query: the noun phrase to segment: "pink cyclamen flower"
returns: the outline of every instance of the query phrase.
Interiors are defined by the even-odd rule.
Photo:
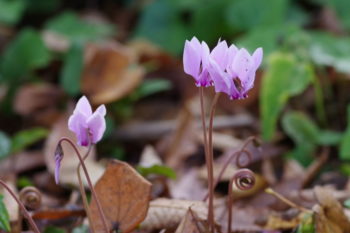
[[[226,67],[220,66],[214,58],[210,58],[209,67],[208,69],[215,86],[215,92],[223,92],[229,95],[231,99],[241,99],[246,98],[249,90],[254,86],[255,76],[257,70],[261,63],[263,55],[263,51],[261,48],[256,49],[252,56],[246,49],[242,48],[239,50],[233,45],[227,50],[227,63]]]
[[[100,141],[106,128],[106,123],[104,118],[106,114],[106,109],[104,105],[100,105],[95,112],[93,112],[90,104],[87,98],[84,96],[79,99],[79,100],[73,113],[70,117],[68,123],[68,128],[76,134],[77,140],[77,144],[81,146],[89,146],[90,142],[94,144]]]
[[[185,73],[191,75],[196,81],[196,86],[205,86],[214,85],[215,91],[218,92],[223,92],[230,96],[231,99],[242,99],[247,97],[247,92],[254,86],[255,74],[262,61],[263,53],[262,48],[257,48],[252,56],[245,48],[238,49],[233,43],[229,48],[226,41],[219,41],[216,47],[211,52],[205,42],[200,43],[196,37],[193,37],[191,41],[186,40],[185,45],[183,59]]]
[[[196,81],[196,85],[206,87],[211,85],[211,82],[207,68],[209,61],[209,49],[208,45],[204,42],[200,43],[196,37],[192,37],[191,41],[186,40],[184,50],[183,58],[184,72],[192,76]]]

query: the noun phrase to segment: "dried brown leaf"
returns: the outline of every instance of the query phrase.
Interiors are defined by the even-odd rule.
[[[103,45],[91,45],[87,47],[86,55],[87,59],[87,64],[85,65],[81,84],[83,93],[89,96],[91,101],[95,105],[112,102],[121,98],[132,92],[141,82],[144,74],[143,68],[136,63],[134,56],[128,48],[116,43],[106,43]]]
[[[205,219],[200,219],[195,212],[194,213],[190,207],[189,209],[179,225],[176,230],[175,233],[198,233],[209,232],[208,225]]]
[[[172,228],[176,228],[179,224],[186,214],[189,208],[201,219],[206,219],[207,211],[207,207],[205,203],[200,201],[194,201],[180,200],[172,199],[160,198],[154,200],[150,202],[149,210],[146,218],[141,224],[141,229],[148,230],[160,229],[167,228],[167,229]]]
[[[320,205],[321,209],[318,214],[319,214],[319,219],[327,218],[327,222],[328,221],[335,223],[342,231],[343,232],[350,232],[350,222],[346,215],[345,214],[341,205],[335,198],[333,195],[332,191],[329,189],[318,186],[317,185],[314,189],[315,195]],[[316,224],[319,224],[319,221],[316,221]]]
[[[151,188],[151,184],[140,175],[127,163],[115,160],[112,160],[108,165],[105,172],[95,186],[95,189],[100,201],[102,208],[107,219],[108,223],[110,229],[119,230],[125,233],[132,231],[146,216],[149,204]],[[92,199],[90,206],[92,219],[94,219],[93,223],[97,232],[104,232],[103,224],[100,218],[95,199]]]

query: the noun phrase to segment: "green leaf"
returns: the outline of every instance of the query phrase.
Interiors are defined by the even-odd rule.
[[[77,42],[79,43],[84,42],[101,39],[102,38],[111,36],[115,33],[115,29],[112,25],[104,23],[94,23],[85,21],[79,18],[75,13],[71,12],[65,12],[60,15],[48,21],[46,25],[46,29],[54,32],[64,36],[69,40],[73,42]]]
[[[48,133],[48,129],[42,128],[37,127],[39,128],[34,128],[26,130],[21,131],[15,134],[13,138],[12,137],[12,142],[11,153],[17,153],[21,151],[27,147],[46,137]]]
[[[299,225],[296,233],[315,233],[315,225],[314,221],[313,214],[305,214],[300,225]]]
[[[131,94],[130,98],[135,101],[154,94],[171,89],[172,86],[170,81],[162,79],[149,79],[151,80],[146,80]]]
[[[151,174],[162,175],[172,179],[176,179],[176,174],[174,170],[166,166],[158,165],[154,165],[150,167],[137,167],[137,169],[142,176],[147,176]]]
[[[343,160],[350,160],[350,105],[348,105],[347,110],[347,127],[345,131],[344,135],[341,141],[339,150],[340,152],[340,158]]]
[[[302,93],[314,78],[314,73],[310,64],[298,62],[296,58],[293,55],[284,53],[274,53],[269,58],[267,71],[264,75],[262,82],[262,88],[260,101],[261,101],[262,128],[263,134],[263,138],[266,140],[271,140],[274,134],[278,117],[281,111],[288,100],[291,97]]]
[[[188,33],[185,24],[181,21],[180,16],[178,9],[170,2],[166,0],[157,0],[159,1],[154,1],[143,9],[142,13],[140,17],[134,33],[134,37],[145,38],[160,46],[169,52],[175,55],[179,55],[183,51],[184,42],[187,37]]]
[[[345,200],[343,204],[345,207],[349,209],[350,207],[350,199],[346,199],[348,200]]]
[[[86,225],[82,225],[78,227],[75,227],[72,232],[73,233],[89,233],[89,227]]]
[[[17,23],[21,18],[25,9],[26,5],[26,4],[24,0],[0,0],[0,24],[4,24],[10,26],[11,26]]]
[[[81,75],[83,68],[83,46],[77,43],[73,43],[75,44],[72,44],[68,52],[65,57],[64,62],[64,64],[60,78],[60,83],[63,88],[66,92],[72,96],[74,96],[78,94],[80,90],[80,83]]]
[[[311,57],[315,63],[319,65],[330,66],[334,67],[337,71],[345,73],[350,74],[350,39],[347,37],[336,37],[328,33],[318,32],[320,33],[314,33],[310,34],[312,39],[312,42],[310,46],[310,53]]]
[[[257,0],[236,0],[231,2],[231,4],[227,7],[226,14],[227,20],[230,25],[234,30],[243,31],[249,30],[255,27],[264,26],[273,26],[279,24],[283,24],[285,20],[285,17],[288,5],[288,0],[263,0],[265,1]]]
[[[1,58],[0,70],[2,81],[9,83],[16,83],[20,80],[18,79],[26,77],[30,71],[46,66],[50,61],[51,56],[49,52],[41,38],[41,35],[37,32],[31,29],[23,29],[17,36],[7,47],[4,53]]]
[[[17,181],[17,187],[21,189],[22,188],[30,186],[34,186],[33,182],[27,177],[26,176],[22,176],[18,178]]]
[[[282,121],[282,125],[284,130],[287,134],[289,136],[297,143],[300,144],[305,143],[309,143],[316,144],[318,140],[319,130],[317,126],[304,114],[300,112],[289,112],[284,115]]]
[[[338,145],[341,141],[343,137],[343,134],[338,132],[327,130],[323,130],[319,132],[317,140],[319,145],[329,145],[331,146]]]
[[[350,1],[346,0],[328,0],[327,3],[329,6],[335,10],[337,16],[337,20],[339,18],[342,25],[343,26],[349,31],[350,29],[350,17],[349,13],[350,5]]]
[[[56,227],[52,226],[47,226],[49,227],[46,227],[43,233],[66,233],[66,230]]]
[[[10,139],[4,132],[0,131],[0,159],[4,158],[9,155],[11,148],[11,141]]]
[[[225,11],[230,0],[216,0],[214,1],[206,1],[205,4],[201,3],[201,5],[193,9],[190,25],[190,31],[191,35],[195,35],[198,38],[200,38],[210,45],[211,44],[217,43],[218,39],[223,37],[232,35],[232,31],[230,29],[224,14],[221,12],[225,12]],[[207,17],[210,16],[215,16],[216,17]]]
[[[10,225],[10,221],[8,212],[5,205],[3,201],[3,197],[4,198],[2,194],[0,194],[0,229],[2,229],[8,232],[12,231],[11,230]]]

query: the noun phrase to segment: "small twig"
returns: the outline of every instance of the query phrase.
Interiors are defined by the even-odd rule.
[[[40,233],[39,229],[38,228],[33,219],[26,209],[24,205],[19,199],[16,195],[8,186],[4,181],[0,180],[0,184],[6,189],[17,203],[22,211],[22,212],[25,216],[27,218],[28,222],[30,225],[32,229],[35,233]]]
[[[274,196],[278,199],[285,203],[293,208],[295,208],[303,212],[312,213],[312,211],[296,204],[286,198],[272,189],[273,188],[267,188],[266,190],[265,188],[265,192]]]
[[[98,198],[94,188],[92,184],[91,180],[86,167],[84,161],[75,145],[69,138],[64,137],[59,140],[58,145],[59,145],[64,141],[71,145],[74,150],[75,150],[76,154],[77,155],[84,172],[92,194],[94,199],[95,199],[98,210],[104,227],[106,232],[107,233],[109,232],[109,230],[106,218],[103,211],[101,204]]]

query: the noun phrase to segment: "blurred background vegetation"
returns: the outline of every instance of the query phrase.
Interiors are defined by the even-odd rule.
[[[277,141],[282,131],[294,145],[289,154],[306,166],[312,161],[314,152],[324,146],[332,146],[343,161],[350,160],[350,124],[350,106],[347,107],[349,100],[350,76],[350,1],[346,0],[155,0],[122,0],[118,1],[106,0],[71,1],[49,0],[0,0],[0,91],[1,111],[0,156],[4,157],[23,149],[48,135],[44,128],[51,125],[42,119],[29,125],[24,119],[31,119],[34,110],[28,107],[34,99],[22,104],[18,96],[27,86],[31,90],[33,84],[50,84],[38,102],[46,98],[56,98],[58,94],[61,100],[52,102],[59,109],[65,109],[65,100],[85,94],[91,97],[90,86],[99,85],[96,81],[84,88],[87,65],[87,48],[92,43],[117,42],[135,48],[135,44],[129,45],[141,38],[149,43],[146,48],[154,46],[161,51],[158,63],[167,63],[170,58],[177,64],[178,72],[181,72],[181,59],[184,41],[194,36],[206,41],[212,48],[220,38],[247,48],[251,51],[259,46],[264,48],[264,63],[258,78],[259,97],[255,107],[260,109],[259,117],[261,126],[260,133],[265,141]],[[168,76],[173,76],[167,72],[159,76],[152,73],[158,66],[148,62],[143,62],[139,55],[137,59],[121,66],[131,72],[142,67],[143,73],[156,79],[143,79],[132,84],[128,91],[114,89],[123,93],[118,96],[96,97],[94,104],[110,103],[114,113],[120,118],[131,116],[133,104],[146,96],[170,89],[174,84]],[[109,117],[108,122],[109,129],[118,124],[114,117]],[[113,149],[116,154],[123,154],[119,147]],[[46,114],[45,119],[52,117],[52,112]],[[344,172],[350,170],[344,162]],[[132,79],[135,75],[127,76],[123,79]],[[189,77],[187,83],[192,84]]]

